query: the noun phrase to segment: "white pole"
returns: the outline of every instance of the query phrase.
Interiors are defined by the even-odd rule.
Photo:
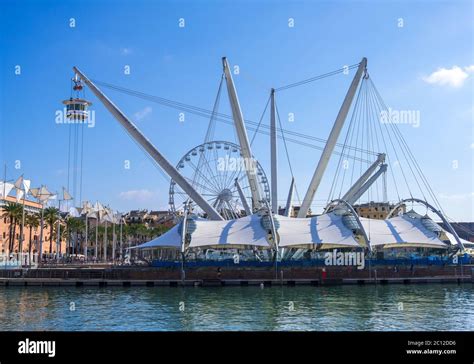
[[[290,187],[288,195],[287,200],[285,211],[285,216],[290,217],[291,213],[293,196],[294,188],[294,176],[291,181]]]
[[[328,138],[317,166],[299,211],[298,214],[298,218],[305,218],[313,201],[314,197],[330,159],[340,133],[342,129],[361,78],[367,66],[367,59],[363,58],[359,66],[341,107],[338,114],[335,122]]]
[[[95,261],[97,261],[98,257],[98,236],[99,218],[99,212],[97,212],[96,226],[95,243],[95,254],[94,252]]]
[[[86,210],[85,221],[85,238],[84,255],[84,260],[86,263],[88,256],[88,214]]]
[[[181,248],[181,275],[182,281],[184,284],[185,276],[185,248],[187,229],[187,220],[189,208],[189,200],[185,203],[184,212],[184,216],[182,224]]]
[[[380,164],[384,163],[385,159],[385,153],[384,155],[383,153],[378,155],[377,159],[352,186],[345,194],[342,198],[344,200],[349,201],[349,200],[362,186],[372,174]]]
[[[273,88],[271,91],[271,117],[270,124],[271,128],[270,132],[271,158],[271,181],[272,207],[273,213],[278,214],[278,191],[277,187],[278,183],[277,162],[277,139],[276,122],[275,95],[275,91]]]
[[[131,137],[144,148],[147,152],[160,166],[191,198],[195,202],[205,211],[210,219],[215,220],[223,220],[222,216],[212,207],[202,195],[198,193],[190,183],[180,173],[157,149],[140,131],[126,116],[123,112],[108,99],[84,74],[75,67],[73,69],[89,87],[96,96],[112,114],[116,119],[126,130]]]
[[[24,239],[24,235],[25,215],[25,201],[26,191],[25,189],[23,197],[22,214],[22,220],[20,242],[19,253],[21,254],[23,249]]]
[[[382,164],[379,168],[379,170],[373,175],[361,186],[359,190],[355,191],[351,197],[346,200],[351,205],[355,203],[367,190],[377,179],[379,176],[387,171],[387,166],[386,164]]]
[[[247,216],[250,216],[252,213],[251,209],[240,185],[238,181],[238,178],[236,178],[235,181],[235,185],[237,189],[238,193]]]
[[[237,135],[245,163],[247,175],[252,196],[254,209],[260,208],[261,201],[259,188],[256,171],[256,164],[253,157],[245,126],[244,119],[230,69],[227,59],[224,56],[222,59],[226,81],[229,99],[231,105],[232,113]]]
[[[40,230],[40,235],[39,254],[39,260],[40,264],[42,263],[43,251],[43,242],[44,218],[44,203],[42,200],[41,205],[41,211]]]
[[[105,220],[105,226],[103,250],[103,261],[106,262],[107,260],[107,229],[108,223],[107,225],[107,220]]]
[[[120,257],[122,260],[123,252],[123,241],[122,234],[123,230],[122,228],[123,218],[121,214],[120,219],[120,241],[119,239],[120,247]]]
[[[56,252],[56,258],[57,262],[59,262],[59,258],[60,242],[60,228],[61,210],[61,200],[58,200],[59,205],[58,208],[58,224],[57,233]]]
[[[112,261],[115,262],[115,256],[116,244],[115,227],[115,216],[113,217],[112,228],[112,236],[113,240],[112,255]]]

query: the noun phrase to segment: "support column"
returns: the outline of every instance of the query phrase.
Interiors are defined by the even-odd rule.
[[[270,128],[271,126],[270,134],[271,156],[271,189],[272,209],[273,213],[278,214],[278,193],[277,186],[278,182],[277,171],[277,137],[276,120],[275,97],[275,91],[273,88],[271,91],[271,113]]]
[[[233,118],[241,150],[242,156],[245,162],[246,170],[253,201],[253,209],[255,210],[261,208],[261,200],[259,187],[256,170],[256,163],[253,158],[250,145],[245,126],[244,120],[239,101],[232,77],[229,64],[224,56],[222,59],[226,81],[229,99],[231,106]]]
[[[328,164],[340,133],[342,129],[350,108],[353,99],[364,71],[366,70],[367,63],[367,59],[363,58],[358,68],[353,80],[342,104],[321,156],[301,206],[298,214],[298,218],[304,218],[307,214]]]
[[[158,164],[188,195],[195,203],[200,206],[202,210],[206,212],[209,218],[213,220],[223,220],[222,216],[207,202],[179,172],[157,149],[125,115],[122,111],[109,100],[81,71],[74,67],[73,69],[87,85],[96,96],[116,119],[126,130],[129,135],[140,145],[144,148],[147,152]]]

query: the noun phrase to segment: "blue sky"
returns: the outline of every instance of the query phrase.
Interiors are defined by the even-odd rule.
[[[474,85],[473,6],[471,1],[398,1],[381,4],[377,1],[351,1],[329,2],[307,1],[205,1],[183,2],[149,1],[97,1],[2,1],[0,15],[0,118],[0,161],[7,166],[7,179],[12,179],[23,173],[34,185],[45,184],[56,191],[67,184],[69,132],[68,126],[55,123],[55,112],[61,108],[61,101],[70,97],[71,67],[76,65],[91,78],[198,106],[211,110],[222,70],[221,57],[227,56],[231,64],[240,66],[240,74],[234,77],[245,118],[258,121],[267,100],[269,89],[357,63],[364,56],[368,58],[369,74],[388,105],[397,110],[420,110],[420,126],[400,125],[401,130],[447,214],[457,220],[474,221],[473,155],[474,151],[473,113]],[[129,138],[91,92],[86,91],[96,114],[96,127],[84,129],[83,183],[82,198],[90,201],[100,200],[121,211],[134,208],[167,209],[169,183]],[[354,72],[350,72],[286,91],[277,95],[284,128],[326,139]],[[178,111],[103,88],[105,92],[129,115],[171,162],[176,163],[187,150],[203,142],[208,120],[189,114],[183,124],[178,119]],[[288,143],[299,194],[303,197],[320,154],[313,149]],[[283,145],[279,145],[279,200],[285,200],[290,180]],[[338,157],[333,158],[315,200],[315,210],[326,201]],[[268,138],[258,135],[253,150],[268,174]],[[230,126],[218,124],[216,137],[235,140]],[[224,93],[220,111],[229,114],[230,110]],[[288,113],[295,113],[295,122],[285,120]],[[124,169],[124,160],[130,160],[131,169]],[[125,65],[130,65],[130,75],[123,74]],[[185,28],[179,28],[179,18],[185,19]],[[288,27],[288,18],[294,18],[294,27]],[[21,169],[15,169],[15,161],[21,161]],[[21,67],[21,75],[15,74],[16,65]],[[75,18],[75,27],[70,27],[70,18]]]

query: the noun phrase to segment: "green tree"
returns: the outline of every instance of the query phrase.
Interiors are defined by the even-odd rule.
[[[49,241],[50,239],[49,251],[50,255],[52,253],[52,249],[54,232],[54,228],[59,218],[59,211],[57,208],[53,207],[49,207],[44,210],[44,220],[49,226],[50,230],[50,234]]]
[[[16,230],[16,227],[22,216],[22,208],[21,204],[16,203],[12,202],[8,202],[4,208],[3,217],[8,217],[10,222],[9,227],[9,252],[12,252],[14,250]]]
[[[29,230],[29,245],[28,252],[31,253],[32,247],[32,233],[33,229],[35,229],[39,227],[40,223],[40,219],[38,215],[36,214],[27,214],[25,217],[25,224],[28,226]]]

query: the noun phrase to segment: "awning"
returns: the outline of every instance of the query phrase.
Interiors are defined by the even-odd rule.
[[[448,238],[451,245],[457,245],[457,242],[453,234],[450,233],[445,230],[444,231],[444,232]],[[460,238],[460,239],[462,243],[465,247],[472,247],[474,246],[474,242],[471,242],[467,240]]]
[[[137,246],[131,248],[138,248],[142,249],[151,248],[170,248],[181,249],[181,234],[179,233],[179,229],[180,223],[172,228],[162,235],[152,240]]]
[[[420,219],[403,215],[384,220],[380,220],[364,218],[360,218],[362,224],[370,241],[371,247],[383,245],[388,248],[395,247],[422,247],[445,248],[448,246],[441,241],[435,233],[425,228]]]
[[[333,213],[329,213],[310,218],[291,218],[283,216],[277,216],[276,218],[279,222],[278,234],[280,238],[279,243],[279,247],[299,247],[314,248],[315,244],[329,245],[332,247],[362,247],[354,237],[352,231],[343,224],[342,217]]]
[[[213,221],[215,220],[195,220],[196,229],[191,234],[190,248],[202,247],[217,248],[238,248],[251,247],[270,248],[267,238],[267,231],[261,226],[261,216],[256,214],[233,220]]]

